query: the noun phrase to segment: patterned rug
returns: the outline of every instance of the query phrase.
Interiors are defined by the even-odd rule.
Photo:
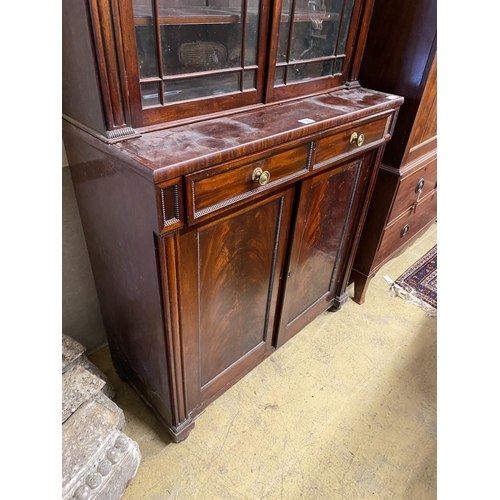
[[[419,306],[430,316],[437,317],[437,245],[436,245],[408,269],[394,282],[390,281],[391,285],[390,294],[402,297],[405,301]]]

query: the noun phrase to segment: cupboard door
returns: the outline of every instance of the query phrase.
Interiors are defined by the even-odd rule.
[[[229,215],[185,231],[180,238],[180,256],[181,334],[183,341],[188,412],[212,399],[258,364],[262,358],[273,350],[272,341],[275,325],[275,314],[280,278],[282,274],[293,200],[294,188],[290,188]]]
[[[278,336],[275,345],[279,347],[318,315],[332,305],[333,299],[343,292],[344,279],[360,215],[360,206],[372,155],[368,154],[350,161],[326,172],[317,175],[303,182],[298,209],[286,282]]]

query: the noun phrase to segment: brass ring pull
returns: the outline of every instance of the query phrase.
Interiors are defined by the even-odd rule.
[[[349,142],[352,145],[362,146],[362,145],[364,142],[364,134],[358,134],[357,132],[353,132],[350,137]]]
[[[269,171],[264,171],[259,167],[253,171],[252,176],[252,181],[261,185],[264,185],[268,183],[270,179],[271,175]]]

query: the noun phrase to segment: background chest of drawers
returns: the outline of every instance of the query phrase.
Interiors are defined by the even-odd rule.
[[[390,0],[377,0],[375,6],[360,74],[363,83],[374,88],[403,95],[406,101],[401,108],[393,139],[387,146],[385,150],[352,271],[350,281],[354,283],[354,301],[363,303],[370,280],[385,263],[402,251],[430,225],[437,219],[437,97],[436,0],[406,0],[402,2]],[[398,26],[397,30],[388,30],[387,25]]]

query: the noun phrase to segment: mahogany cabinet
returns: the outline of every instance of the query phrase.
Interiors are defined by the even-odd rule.
[[[362,305],[371,279],[384,264],[404,250],[436,220],[437,214],[437,60],[436,43],[437,37],[436,0],[376,0],[360,74],[363,83],[377,89],[402,95],[406,99],[400,110],[393,138],[385,150],[351,275],[351,280],[354,284],[354,300]],[[399,30],[386,30],[387,25],[399,25]]]
[[[339,309],[347,299],[346,287],[383,151],[393,132],[402,97],[360,87],[357,76],[373,2],[334,1],[328,2],[233,0],[188,1],[182,8],[174,1],[66,0],[64,6],[63,135],[113,363],[119,375],[130,383],[163,423],[175,442],[186,438],[204,408],[323,311]]]

